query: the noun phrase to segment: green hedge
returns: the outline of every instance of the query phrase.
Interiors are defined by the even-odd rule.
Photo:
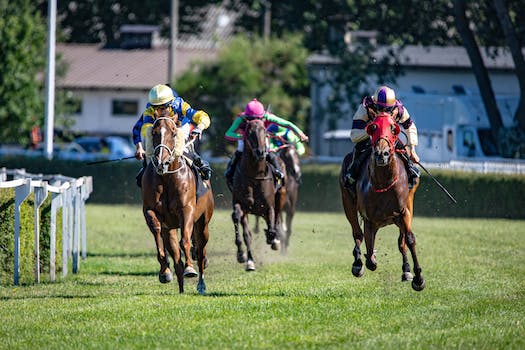
[[[423,216],[503,218],[525,219],[525,175],[492,175],[440,170],[431,170],[432,174],[442,183],[457,200],[458,204],[452,204],[448,198],[429,176],[423,173],[422,182],[415,196],[415,214]],[[135,161],[114,162],[96,165],[88,165],[77,162],[55,161],[51,162],[45,159],[3,158],[0,163],[4,168],[25,168],[29,173],[60,174],[73,177],[93,176],[93,191],[88,202],[97,203],[114,203],[141,204],[140,190],[135,183],[135,176],[140,168],[139,162]],[[305,211],[342,211],[341,198],[337,178],[341,167],[336,164],[323,165],[315,164],[303,164],[303,183],[300,188],[298,210]],[[226,164],[212,164],[214,171],[212,181],[216,206],[220,208],[230,208],[231,196],[226,186],[223,175]]]
[[[14,232],[15,194],[14,189],[0,189],[0,285],[12,285],[14,272]],[[34,275],[35,258],[34,249],[34,197],[32,193],[21,205],[20,230],[20,267],[19,284],[29,284],[35,282]],[[44,274],[49,273],[50,267],[50,239],[51,199],[49,195],[40,208],[40,229],[39,233],[40,249],[40,262],[41,280],[45,280]],[[57,216],[56,241],[56,270],[57,274],[61,271],[62,261],[62,222],[60,210]]]

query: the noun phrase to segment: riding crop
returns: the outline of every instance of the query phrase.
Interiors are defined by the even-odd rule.
[[[452,196],[440,182],[419,162],[416,162],[416,164],[418,164],[434,181],[441,189],[452,201],[453,203],[457,203],[456,199]]]
[[[86,165],[100,164],[103,163],[113,162],[125,160],[135,158],[135,156],[130,156],[128,157],[119,158],[115,159],[111,159],[98,161],[87,162]]]

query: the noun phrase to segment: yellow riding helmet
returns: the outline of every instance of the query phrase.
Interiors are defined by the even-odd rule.
[[[394,90],[390,88],[387,86],[381,86],[379,87],[378,87],[374,94],[372,98],[375,104],[382,107],[391,107],[395,106],[396,102],[396,98]]]
[[[149,93],[149,103],[154,106],[161,105],[165,104],[174,100],[174,97],[172,89],[166,85],[162,84],[157,84],[159,85],[156,85],[152,88],[151,89]]]

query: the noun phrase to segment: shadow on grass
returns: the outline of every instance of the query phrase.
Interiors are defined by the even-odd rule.
[[[93,257],[114,258],[142,258],[154,256],[153,254],[149,252],[137,253],[96,253],[88,252],[86,257]]]

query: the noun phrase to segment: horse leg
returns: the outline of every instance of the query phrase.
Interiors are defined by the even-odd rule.
[[[194,233],[196,244],[196,249],[197,260],[199,272],[199,279],[197,285],[197,291],[203,296],[206,292],[206,287],[204,279],[204,271],[206,267],[207,260],[206,255],[206,247],[209,237],[209,233],[208,226],[205,222],[205,217],[203,216],[195,225]]]
[[[241,222],[243,229],[243,236],[247,251],[247,258],[245,270],[248,271],[254,271],[255,269],[255,265],[251,250],[252,238],[251,232],[249,226],[248,218],[248,214],[245,213],[241,218]]]
[[[354,198],[349,195],[345,188],[341,188],[343,208],[344,208],[345,215],[352,228],[352,233],[354,240],[355,245],[353,251],[354,261],[352,267],[352,274],[356,277],[362,277],[365,271],[361,257],[361,251],[360,247],[364,239],[363,232],[359,224],[358,217],[357,208],[356,203]]]
[[[237,261],[240,263],[245,263],[246,261],[246,257],[242,248],[242,241],[240,237],[239,229],[239,225],[241,218],[243,214],[239,204],[235,204],[233,213],[232,214],[232,220],[234,224],[235,234],[235,243],[237,247]]]
[[[365,255],[366,262],[366,266],[369,270],[374,271],[377,269],[377,262],[374,248],[375,246],[375,239],[378,228],[369,221],[370,220],[364,219],[364,235],[367,252]]]
[[[412,281],[412,288],[416,291],[422,291],[425,287],[425,281],[421,273],[422,271],[421,267],[418,260],[416,252],[416,239],[411,226],[412,217],[412,213],[408,210],[406,210],[403,219],[406,228],[405,239],[412,256],[415,276]]]
[[[147,225],[153,235],[156,244],[157,250],[157,259],[160,265],[159,278],[160,283],[168,283],[172,281],[173,277],[171,271],[169,267],[169,259],[164,248],[163,241],[161,237],[161,224],[153,210],[145,210],[144,215]]]
[[[192,218],[193,217],[192,208],[183,208],[182,213],[182,217],[178,220],[181,224],[181,241],[182,247],[185,257],[185,262],[184,277],[190,278],[197,277],[198,273],[194,268],[191,258],[192,235],[193,231],[194,225]]]
[[[259,223],[260,219],[257,215],[255,218],[255,223],[253,232],[256,234],[258,234],[260,231],[260,227]]]
[[[276,220],[277,216],[273,207],[269,207],[266,213],[265,217],[267,228],[265,231],[266,237],[266,243],[270,245],[272,250],[279,250],[280,246],[280,242],[277,230],[276,229]]]
[[[177,237],[177,229],[163,229],[162,234],[163,242],[170,255],[172,256],[174,263],[174,267],[177,278],[179,289],[179,293],[183,293],[184,291],[183,270],[183,266],[181,256],[180,249]]]
[[[407,246],[405,240],[405,231],[400,226],[399,228],[398,247],[401,254],[403,263],[402,266],[402,271],[403,271],[401,279],[403,282],[406,281],[411,281],[413,280],[413,276],[411,272],[410,265],[408,261],[407,250]]]

